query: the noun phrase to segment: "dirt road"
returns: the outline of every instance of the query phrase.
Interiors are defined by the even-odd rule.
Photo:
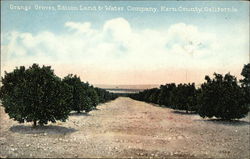
[[[31,129],[31,123],[20,124],[8,118],[8,115],[4,113],[3,107],[0,108],[1,117],[0,124],[0,157],[72,157],[76,158],[89,157],[139,157],[143,158],[156,157],[186,157],[199,158],[203,157],[220,158],[250,158],[250,131],[250,122],[249,117],[237,122],[227,122],[201,119],[198,115],[181,113],[165,108],[158,107],[153,105],[123,97],[121,97],[113,101],[97,106],[98,110],[91,111],[89,115],[72,113],[67,122],[58,122],[54,124],[50,124],[43,128]]]

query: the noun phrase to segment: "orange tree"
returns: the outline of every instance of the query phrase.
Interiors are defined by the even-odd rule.
[[[72,97],[71,88],[66,84],[62,82],[60,78],[55,75],[51,67],[47,66],[40,67],[36,64],[34,64],[27,69],[23,66],[14,69],[14,71],[9,73],[5,72],[5,75],[2,79],[2,86],[0,90],[0,97],[3,106],[10,117],[17,121],[21,123],[26,122],[33,122],[34,126],[36,126],[37,122],[41,125],[46,124],[50,121],[51,122],[55,122],[58,120],[65,121],[68,117],[70,110],[68,104]]]
[[[78,112],[79,113],[87,109],[87,111],[89,111],[91,104],[91,100],[87,95],[87,93],[85,89],[84,85],[81,81],[80,77],[79,76],[70,74],[64,78],[63,81],[65,83],[72,87],[72,99],[69,104],[70,105],[70,109]]]
[[[215,77],[212,80],[209,76],[205,76],[206,82],[201,85],[201,91],[198,98],[199,111],[198,112],[201,117],[215,117],[227,120],[236,119],[242,118],[246,116],[249,110],[249,109],[245,103],[244,96],[244,92],[238,84],[236,77],[233,76],[229,74],[229,73],[224,76],[220,74],[214,74]]]
[[[244,78],[241,80],[240,80],[242,88],[244,92],[245,101],[246,105],[248,105],[249,108],[250,106],[250,63],[249,63],[245,65],[244,66],[242,70],[241,74]]]

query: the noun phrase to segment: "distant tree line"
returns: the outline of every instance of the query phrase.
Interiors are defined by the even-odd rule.
[[[202,117],[215,117],[227,120],[233,119],[237,119],[245,117],[248,113],[250,108],[250,63],[246,65],[245,64],[241,74],[244,78],[240,82],[239,86],[237,79],[233,76],[228,73],[224,76],[220,74],[214,73],[214,78],[211,79],[209,76],[205,76],[206,81],[202,84],[200,88],[195,88],[195,83],[181,84],[175,85],[177,84],[173,83],[162,85],[158,88],[148,89],[138,93],[128,95],[133,99],[161,105],[161,106],[179,110],[183,110],[187,112],[193,112],[197,113]]]
[[[5,74],[2,80],[2,86],[0,89],[0,99],[4,108],[5,108],[5,112],[9,114],[10,118],[14,119],[21,123],[26,122],[32,122],[35,127],[37,124],[42,125],[46,124],[49,122],[53,122],[53,124],[57,120],[65,121],[71,111],[75,111],[79,112],[84,111],[87,113],[92,110],[97,108],[96,107],[99,103],[103,103],[117,98],[117,95],[100,88],[96,88],[88,84],[81,81],[80,77],[71,74],[67,76],[62,79],[55,75],[54,71],[48,66],[39,67],[37,64],[33,64],[32,66],[27,69],[23,66],[14,69],[14,71],[9,73],[5,72]]]
[[[69,75],[63,78],[62,81],[62,82],[67,84],[71,87],[72,95],[72,99],[69,104],[71,109],[71,110],[76,111],[79,113],[82,111],[84,111],[87,113],[94,109],[96,109],[96,106],[100,103],[104,103],[110,100],[112,100],[116,98],[118,96],[105,90],[100,88],[96,88],[92,86],[87,83],[82,82],[80,78],[76,75],[70,74]]]

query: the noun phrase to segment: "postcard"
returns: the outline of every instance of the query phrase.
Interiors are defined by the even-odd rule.
[[[0,98],[1,102],[0,141],[1,146],[0,157],[27,157],[38,158],[42,157],[63,158],[151,158],[167,158],[171,157],[178,158],[249,158],[249,108],[250,82],[249,21],[249,1],[243,1],[112,1],[56,0],[1,0],[1,81]]]

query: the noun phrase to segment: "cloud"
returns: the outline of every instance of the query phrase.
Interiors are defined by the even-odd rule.
[[[129,42],[128,41],[131,37],[132,32],[131,29],[129,22],[123,18],[115,18],[117,19],[108,20],[103,26],[103,33],[107,35],[109,37],[107,38],[112,38],[113,40],[120,41],[125,43]]]
[[[242,35],[246,30],[242,32],[242,29],[234,30],[233,34],[227,35],[220,33],[220,31],[213,32],[204,30],[196,26],[183,23],[172,24],[169,28],[161,29],[144,28],[138,29],[132,28],[129,22],[125,18],[119,18],[111,19],[106,21],[100,29],[93,29],[91,22],[75,22],[71,21],[65,23],[65,32],[61,34],[56,34],[52,32],[44,30],[35,34],[28,32],[24,32],[12,31],[1,35],[1,49],[3,56],[4,63],[3,70],[10,70],[19,65],[24,65],[28,66],[35,62],[42,64],[51,65],[62,72],[67,70],[67,73],[73,72],[86,75],[83,70],[91,74],[92,70],[98,71],[103,73],[106,71],[143,71],[162,70],[171,68],[188,69],[203,68],[205,69],[217,67],[224,67],[228,62],[230,66],[243,63],[249,49],[246,46],[247,39],[246,35]],[[94,80],[93,76],[88,79]]]
[[[78,22],[67,22],[66,21],[65,26],[69,28],[69,30],[76,31],[78,32],[76,33],[84,33],[88,35],[90,35],[96,32],[95,31],[94,29],[91,29],[91,23],[87,22],[82,23]]]
[[[213,33],[202,32],[198,30],[198,28],[192,25],[188,25],[183,23],[178,23],[180,24],[175,24],[169,27],[171,28],[168,29],[167,42],[167,47],[174,47],[180,52],[182,52],[187,53],[192,55],[198,53],[202,53],[204,50],[213,49],[214,46],[213,45],[216,41],[216,35]]]

